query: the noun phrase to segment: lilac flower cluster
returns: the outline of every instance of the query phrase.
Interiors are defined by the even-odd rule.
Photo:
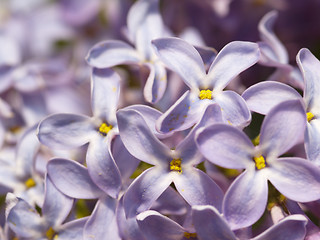
[[[320,61],[309,48],[302,46],[293,53],[283,43],[275,30],[275,25],[290,1],[240,1],[220,0],[190,1],[140,0],[134,1],[120,0],[63,0],[57,1],[37,0],[21,1],[4,1],[0,14],[0,187],[1,194],[0,240],[185,240],[189,239],[210,240],[244,239],[265,240],[320,240]],[[207,12],[226,30],[235,33],[232,39],[220,40],[217,44],[218,51],[206,44],[213,33],[201,30],[204,24],[199,19],[210,22]],[[251,30],[261,36],[243,39],[237,32],[235,21],[248,18],[256,24]],[[250,8],[264,10],[247,17],[245,10]],[[180,8],[185,13],[192,12],[187,18],[171,12]],[[194,27],[186,21],[196,17]]]

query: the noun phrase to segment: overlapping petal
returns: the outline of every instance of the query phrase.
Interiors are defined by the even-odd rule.
[[[209,86],[213,86],[214,89],[221,90],[225,88],[230,81],[243,71],[255,64],[259,60],[260,54],[258,45],[256,43],[248,42],[235,41],[226,45],[218,54],[209,69],[207,78],[206,82],[209,82]],[[235,60],[238,64],[233,64]]]
[[[41,121],[38,127],[38,131],[37,135],[41,143],[51,148],[56,149],[68,149],[78,147],[83,145],[89,142],[91,138],[96,132],[92,123],[92,120],[88,117],[83,115],[67,114],[55,114],[47,117]]]
[[[180,75],[188,86],[192,89],[197,89],[202,86],[203,81],[206,75],[204,64],[200,55],[194,47],[188,43],[181,39],[177,38],[164,38],[158,39],[152,41],[153,45],[156,47],[156,51],[160,59],[164,62],[167,67]]]
[[[305,147],[308,160],[310,160],[316,164],[316,165],[320,166],[320,121],[317,119],[315,119],[307,123],[307,127],[305,133]]]
[[[231,230],[227,222],[223,219],[221,215],[217,210],[217,209],[209,205],[207,206],[192,206],[192,215],[193,223],[196,229],[197,235],[200,240],[210,240],[214,239],[225,240],[235,240],[237,239],[235,235]]]
[[[83,237],[83,231],[86,221],[87,223],[88,217],[82,217],[84,218],[77,219],[66,223],[59,227],[58,232],[58,238],[62,240],[78,239],[82,239]]]
[[[253,154],[253,145],[247,136],[243,132],[236,128],[225,124],[214,124],[204,129],[200,129],[196,135],[196,141],[200,151],[207,159],[213,163],[226,168],[230,168],[237,169],[246,168],[254,165],[253,161],[251,161]]]
[[[74,161],[63,159],[56,158],[49,161],[47,165],[47,169],[49,177],[57,188],[63,193],[73,198],[84,199],[95,199],[100,197],[103,193],[95,184],[90,177],[87,169],[80,164]]]
[[[130,45],[122,41],[116,40],[106,40],[108,41],[101,42],[92,47],[86,57],[86,59],[89,65],[96,68],[107,68],[122,64],[138,63],[142,61],[142,56],[140,56],[138,52]]]
[[[124,196],[124,207],[127,218],[133,217],[138,214],[150,208],[155,200],[166,190],[172,182],[172,178],[171,174],[168,174],[168,170],[161,168],[157,167],[153,167],[146,170],[137,178],[134,181],[129,187],[126,192]]]
[[[265,118],[263,123],[261,127],[260,146],[264,149],[265,157],[275,157],[280,156],[300,141],[302,141],[304,132],[306,127],[306,116],[304,108],[300,100],[289,100],[281,103],[274,107]]]
[[[223,213],[232,230],[250,226],[258,220],[262,215],[265,209],[267,203],[268,193],[268,188],[266,174],[265,170],[256,171],[252,169],[244,172],[232,183],[225,196],[223,204]]]
[[[307,202],[316,200],[320,199],[320,169],[310,162],[304,159],[296,158],[281,158],[274,161],[270,165],[270,171],[272,171],[268,177],[271,183],[285,196],[295,201],[302,202]]]
[[[279,82],[271,81],[265,81],[256,84],[248,88],[243,92],[242,96],[245,100],[250,110],[264,115],[268,114],[271,109],[280,103],[289,100],[302,99],[302,96],[293,88],[285,84]]]
[[[94,68],[92,72],[92,84],[91,101],[93,116],[108,122],[108,124],[115,124],[116,122],[115,116],[118,105],[119,98],[120,92],[120,76],[114,71],[110,69],[100,69]]]
[[[174,176],[174,180],[173,181],[178,191],[185,200],[191,205],[212,205],[221,210],[223,195],[223,193],[219,186],[207,175],[205,173],[198,169],[192,167],[190,168],[182,168],[182,174],[178,173]]]

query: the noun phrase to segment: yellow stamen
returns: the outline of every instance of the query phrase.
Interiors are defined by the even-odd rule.
[[[99,131],[101,135],[106,136],[108,133],[113,127],[112,125],[109,125],[105,123],[102,123],[99,128]]]
[[[308,112],[306,113],[307,119],[308,123],[309,122],[314,118],[314,114],[310,113],[312,112]]]
[[[212,91],[210,90],[201,90],[199,94],[199,96],[200,100],[207,99],[212,99]]]
[[[197,236],[197,234],[195,233],[184,232],[184,237],[189,239],[190,238],[196,238]]]
[[[28,189],[33,187],[36,186],[36,182],[31,178],[30,178],[28,179],[24,182],[24,183],[27,188]]]
[[[53,240],[51,239],[56,238],[55,233],[55,232],[51,226],[47,231],[46,233],[46,237],[50,240]]]
[[[260,141],[260,134],[252,140],[252,142],[254,145],[255,146],[259,145]]]
[[[263,156],[258,156],[260,157],[255,157],[253,158],[255,162],[256,168],[259,170],[266,167],[265,162],[265,160]]]
[[[170,170],[172,171],[176,171],[180,173],[182,173],[181,162],[181,158],[177,158],[179,159],[173,159],[170,163]]]

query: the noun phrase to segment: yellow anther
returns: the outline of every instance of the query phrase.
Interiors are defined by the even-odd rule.
[[[177,158],[179,159],[173,159],[170,163],[170,170],[172,171],[176,171],[180,173],[182,173],[181,162],[181,158]]]
[[[36,186],[36,182],[31,178],[30,178],[28,179],[24,182],[24,183],[27,188],[28,189],[33,187]]]
[[[260,141],[260,134],[252,140],[252,142],[254,145],[255,146],[259,145]]]
[[[190,238],[196,238],[197,236],[197,234],[195,233],[184,232],[184,237],[189,239]]]
[[[210,90],[201,90],[199,94],[199,96],[200,100],[207,99],[212,99],[212,91]]]
[[[46,233],[46,237],[50,240],[54,239],[55,237],[56,239],[55,232],[51,226],[47,231]]]
[[[101,135],[106,136],[108,133],[113,127],[112,125],[109,125],[105,123],[102,123],[99,128],[99,131]]]
[[[308,123],[309,122],[314,118],[314,114],[310,112],[308,112],[306,113],[307,119]]]
[[[265,160],[263,156],[258,156],[260,157],[254,157],[253,160],[254,158],[256,168],[259,170],[266,167],[265,162]]]

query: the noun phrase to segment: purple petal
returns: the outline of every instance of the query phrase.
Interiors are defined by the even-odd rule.
[[[149,209],[157,198],[163,193],[172,182],[172,176],[168,172],[168,171],[158,167],[154,167],[146,170],[137,178],[134,181],[129,187],[126,192],[124,196],[124,207],[126,214],[127,218],[132,217],[144,211]]]
[[[235,235],[231,230],[227,222],[223,219],[221,215],[217,210],[217,209],[211,206],[192,206],[192,212],[193,222],[199,239],[204,240],[212,240],[213,235],[215,239],[226,240],[235,240],[237,239]]]
[[[139,214],[137,217],[137,221],[140,228],[143,233],[148,240],[171,240],[182,239],[183,236],[185,231],[179,224],[169,218],[164,216],[157,212],[152,210],[149,210]]]
[[[189,128],[198,122],[199,122],[204,112],[206,107],[214,101],[208,100],[209,101],[203,100],[199,100],[198,96],[193,93],[187,91],[157,120],[156,124],[156,128],[159,132],[166,133],[173,131],[181,131]]]
[[[100,198],[96,204],[95,208],[92,213],[84,227],[83,233],[84,239],[90,239],[93,235],[95,239],[106,239],[106,235],[108,239],[120,240],[118,232],[115,213],[117,200],[106,196]]]
[[[305,83],[304,94],[304,98],[307,110],[312,112],[314,114],[320,115],[320,86],[319,82],[320,70],[320,62],[308,49],[304,48],[298,52],[297,57],[297,62],[300,69],[302,73]]]
[[[256,171],[252,169],[244,172],[232,183],[225,196],[223,204],[223,213],[231,228],[233,230],[249,226],[256,222],[262,215],[265,209],[267,202],[268,194],[268,190],[267,179],[265,175],[265,171],[262,170]]]
[[[92,91],[91,93],[92,99],[91,99],[93,115],[98,118],[108,122],[108,124],[112,124],[112,125],[116,123],[116,116],[115,116],[118,105],[120,90],[120,76],[114,71],[110,69],[100,69],[94,68],[92,74]]]
[[[59,240],[61,239],[62,240],[79,239],[79,240],[83,239],[83,230],[86,223],[88,219],[88,217],[84,217],[84,218],[77,219],[66,223],[59,227],[58,236]]]
[[[87,168],[88,166],[88,171],[93,182],[105,192],[112,197],[116,199],[121,187],[122,182],[119,170],[113,158],[111,151],[111,138],[107,137],[99,136],[97,135],[90,143],[88,147],[86,158]]]
[[[158,139],[156,137],[148,126],[141,113],[135,110],[131,109],[125,110],[118,110],[117,115],[119,131],[122,140],[127,149],[132,155],[141,160],[154,165],[159,164],[167,164],[169,155],[171,150]]]
[[[0,66],[14,66],[20,63],[22,59],[22,55],[17,41],[13,38],[7,35],[7,36],[2,32],[1,36],[0,37],[0,48],[1,52],[0,61]]]
[[[126,43],[121,41],[115,40],[106,40],[108,41],[101,42],[92,47],[86,57],[86,59],[89,65],[96,68],[107,68],[115,66],[121,64],[127,64],[138,63],[143,60],[141,57],[133,47]]]
[[[285,84],[279,82],[269,81],[265,81],[256,84],[250,87],[243,92],[242,96],[245,100],[250,110],[264,115],[268,114],[271,109],[280,103],[288,100],[301,99],[301,95],[293,88]]]
[[[173,71],[179,74],[183,79],[188,86],[192,89],[198,89],[202,84],[203,80],[205,77],[205,71],[204,64],[200,55],[193,46],[181,39],[177,38],[164,38],[153,40],[152,42],[156,48],[159,57],[161,61],[163,61],[165,65]]]
[[[304,108],[300,100],[292,100],[283,102],[274,107],[265,118],[261,127],[260,145],[265,153],[265,157],[275,157],[279,156],[284,153],[296,144],[303,139],[303,135],[306,127],[306,116]]]
[[[51,148],[56,149],[68,149],[78,147],[83,145],[90,141],[93,134],[96,134],[92,121],[89,117],[80,115],[70,114],[55,114],[48,117],[41,121],[38,127],[38,137],[40,142],[45,145]]]
[[[315,119],[306,124],[308,125],[307,126],[305,134],[305,148],[308,160],[310,160],[316,164],[316,165],[320,166],[320,121],[317,119]]]
[[[95,184],[90,177],[87,169],[77,162],[65,159],[57,159],[59,158],[50,160],[47,166],[48,175],[56,187],[63,193],[73,198],[82,199],[95,199],[99,197],[103,193]]]
[[[49,226],[54,227],[61,225],[62,223],[66,218],[70,212],[72,208],[73,204],[73,199],[61,193],[53,184],[49,177],[47,175],[45,182],[46,183],[45,188],[45,198],[44,203],[42,209],[42,215],[45,219]]]
[[[273,185],[284,195],[289,198],[295,201],[302,202],[307,202],[317,200],[320,198],[320,169],[310,162],[304,159],[296,158],[280,158],[270,163],[270,175],[268,175],[268,178]]]
[[[299,240],[303,240],[305,236],[306,232],[306,228],[307,220],[303,215],[299,215],[298,214],[294,215],[291,215],[285,218],[278,223],[279,224],[274,225],[258,236],[252,239],[255,240],[265,240],[282,239]]]
[[[266,14],[261,20],[258,27],[259,29],[261,39],[265,42],[270,46],[271,46],[277,58],[276,60],[281,63],[288,63],[288,54],[285,48],[274,33],[273,29],[274,23],[276,19],[278,16],[278,12],[274,10]]]
[[[193,168],[187,168],[183,170],[182,174],[176,174],[173,181],[178,191],[181,195],[191,206],[196,205],[212,205],[221,210],[222,201],[223,197],[223,193],[219,186],[207,175],[200,170]]]
[[[218,54],[209,69],[207,78],[210,82],[210,86],[214,86],[214,90],[221,90],[225,88],[230,81],[242,72],[254,64],[259,60],[260,54],[258,44],[250,42],[235,41],[226,45]],[[237,64],[233,64],[236,60]]]
[[[158,102],[162,97],[163,96],[166,89],[167,83],[167,75],[166,70],[162,64],[163,63],[156,62],[152,64],[148,63],[147,64],[150,70],[150,73],[147,80],[143,91],[145,100],[148,102],[153,103],[153,104]]]
[[[225,124],[215,124],[200,130],[196,135],[196,141],[200,151],[207,159],[213,163],[226,168],[240,169],[249,167],[255,164],[251,160],[254,148],[252,143],[250,140],[243,132],[236,128]]]
[[[243,128],[249,124],[251,120],[251,114],[249,109],[246,103],[242,97],[236,93],[232,91],[223,91],[215,97],[216,102],[218,103],[221,108],[222,114],[227,121],[231,124],[238,127]]]

